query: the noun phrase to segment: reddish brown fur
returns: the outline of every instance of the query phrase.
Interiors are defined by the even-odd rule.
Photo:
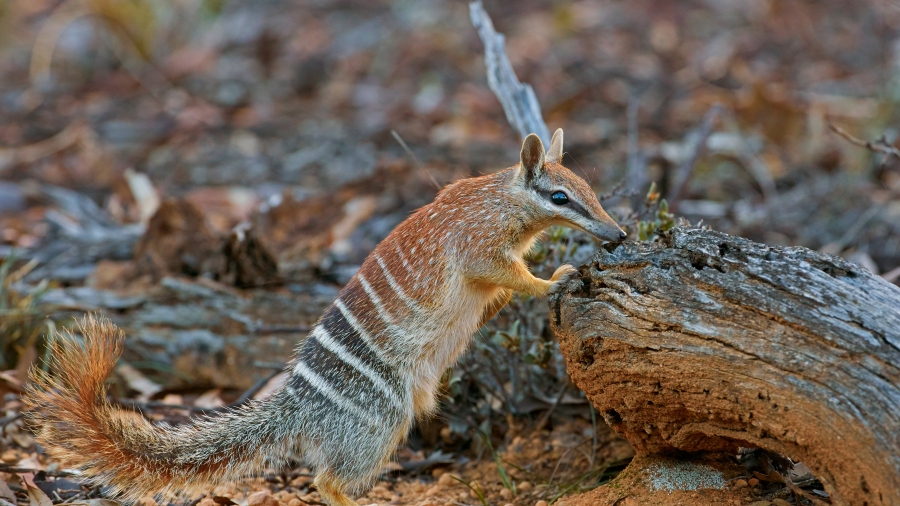
[[[27,396],[23,396],[29,421],[37,430],[36,440],[43,445],[51,456],[71,467],[81,469],[89,476],[115,476],[112,487],[127,483],[138,496],[155,493],[166,488],[177,479],[178,466],[172,463],[162,466],[149,455],[135,452],[134,448],[142,448],[150,454],[152,441],[144,435],[159,430],[138,414],[114,408],[106,398],[105,382],[122,351],[124,334],[109,321],[86,316],[78,326],[85,339],[82,346],[72,334],[62,336],[52,344],[50,367],[56,373],[53,377],[37,368],[31,370]],[[220,465],[210,463],[190,469],[198,481],[206,481],[221,473]]]
[[[54,378],[36,370],[26,401],[32,423],[41,428],[37,438],[58,459],[131,499],[154,493],[196,493],[209,486],[260,471],[264,464],[280,465],[299,448],[317,471],[316,483],[324,499],[337,506],[353,505],[346,493],[366,489],[405,435],[414,417],[432,413],[441,373],[453,364],[471,340],[472,334],[507,303],[514,290],[541,297],[574,269],[568,265],[559,267],[549,281],[533,277],[521,257],[540,231],[555,223],[580,228],[610,241],[625,235],[603,210],[589,186],[558,163],[562,150],[562,130],[556,131],[548,158],[537,136],[529,135],[523,144],[520,164],[494,174],[455,182],[440,192],[434,202],[415,212],[375,248],[306,341],[300,345],[288,385],[269,400],[198,420],[184,427],[154,426],[137,414],[114,409],[108,402],[103,384],[121,351],[123,335],[112,324],[89,317],[82,322],[83,347],[71,335],[54,344],[51,366],[59,375]],[[571,202],[557,203],[549,193],[565,190]],[[371,425],[371,414],[392,423]],[[387,402],[372,406],[373,393]],[[366,432],[360,432],[358,422],[370,423]]]

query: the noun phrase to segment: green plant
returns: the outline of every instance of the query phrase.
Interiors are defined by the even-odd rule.
[[[18,364],[21,358],[28,355],[33,350],[41,353],[45,348],[41,335],[44,328],[52,328],[52,322],[39,306],[40,299],[53,286],[45,279],[27,294],[14,289],[13,285],[33,267],[34,263],[29,263],[15,271],[10,270],[18,257],[11,255],[0,262],[0,370],[12,369]]]
[[[488,435],[483,432],[479,431],[478,434],[491,453],[501,479],[503,486],[509,490],[515,495],[517,493],[515,484],[509,477],[504,468],[502,459],[497,451],[493,446]]]
[[[617,476],[631,460],[631,458],[627,458],[598,467],[574,478],[571,482],[561,485],[549,501],[551,505],[570,492],[575,492],[594,489],[601,485],[609,482]]]
[[[660,231],[666,231],[675,226],[676,222],[675,215],[669,212],[667,200],[661,198],[660,194],[656,188],[656,182],[651,184],[644,201],[644,211],[640,214],[641,218],[650,215],[650,219],[642,219],[636,221],[637,236],[638,241],[650,241],[654,240]]]
[[[483,491],[480,486],[477,482],[470,483],[463,480],[455,476],[450,476],[457,481],[469,488],[472,492],[476,494],[483,506],[489,506],[485,496]]]

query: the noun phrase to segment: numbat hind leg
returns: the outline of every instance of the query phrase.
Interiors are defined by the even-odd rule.
[[[330,472],[326,471],[316,476],[314,480],[314,484],[325,503],[330,506],[359,506],[357,503],[344,493],[346,487],[345,483]]]

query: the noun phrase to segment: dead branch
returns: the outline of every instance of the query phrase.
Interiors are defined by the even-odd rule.
[[[643,198],[643,191],[648,185],[648,157],[639,149],[639,133],[638,116],[641,94],[630,96],[626,112],[627,122],[627,167],[626,174],[627,188],[634,192],[632,203],[633,208],[638,208]]]
[[[696,131],[691,134],[689,140],[690,144],[689,155],[676,170],[674,179],[668,197],[669,203],[673,210],[677,207],[677,203],[682,197],[692,174],[698,158],[704,149],[707,141],[717,118],[722,109],[722,105],[716,104],[709,109],[704,116],[700,126]]]
[[[89,128],[84,122],[75,121],[58,133],[51,137],[28,145],[16,147],[0,148],[0,171],[18,164],[30,164],[82,142],[88,133]]]
[[[835,133],[841,137],[855,145],[868,149],[871,151],[895,157],[900,159],[900,150],[889,143],[884,136],[874,142],[863,140],[853,136],[841,128],[833,124],[829,123],[829,128]]]
[[[538,135],[546,146],[550,146],[550,133],[542,117],[540,106],[532,87],[519,81],[505,51],[505,39],[503,35],[496,32],[490,18],[484,9],[481,0],[470,2],[470,18],[485,46],[485,60],[489,86],[501,103],[509,123],[523,138],[532,133]]]

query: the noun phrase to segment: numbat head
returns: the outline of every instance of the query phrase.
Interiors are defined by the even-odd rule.
[[[607,240],[620,240],[626,235],[602,209],[589,185],[561,165],[563,131],[556,131],[548,154],[533,133],[524,140],[520,164],[490,175],[458,181],[444,188],[432,203],[416,211],[375,248],[297,350],[284,387],[267,400],[254,402],[179,426],[154,425],[137,413],[121,410],[108,402],[104,382],[121,352],[124,335],[110,322],[88,318],[82,323],[83,345],[70,336],[55,342],[50,366],[55,377],[35,368],[26,398],[29,420],[39,428],[38,441],[67,466],[79,469],[85,477],[130,500],[156,494],[200,494],[220,484],[282,466],[299,454],[316,473],[315,484],[322,498],[332,506],[355,505],[348,495],[370,487],[416,419],[434,411],[440,378],[470,343],[473,333],[508,302],[514,290],[541,297],[576,271],[571,265],[560,266],[549,281],[532,276],[521,257],[540,231],[553,224],[572,226]]]
[[[539,219],[541,225],[564,225],[584,231],[600,239],[611,241],[622,241],[627,234],[612,220],[599,203],[594,192],[586,182],[561,165],[563,150],[563,131],[559,128],[553,135],[550,150],[545,153],[540,138],[533,134],[527,135],[521,151],[520,176],[524,188],[543,212],[536,212],[534,217]]]

